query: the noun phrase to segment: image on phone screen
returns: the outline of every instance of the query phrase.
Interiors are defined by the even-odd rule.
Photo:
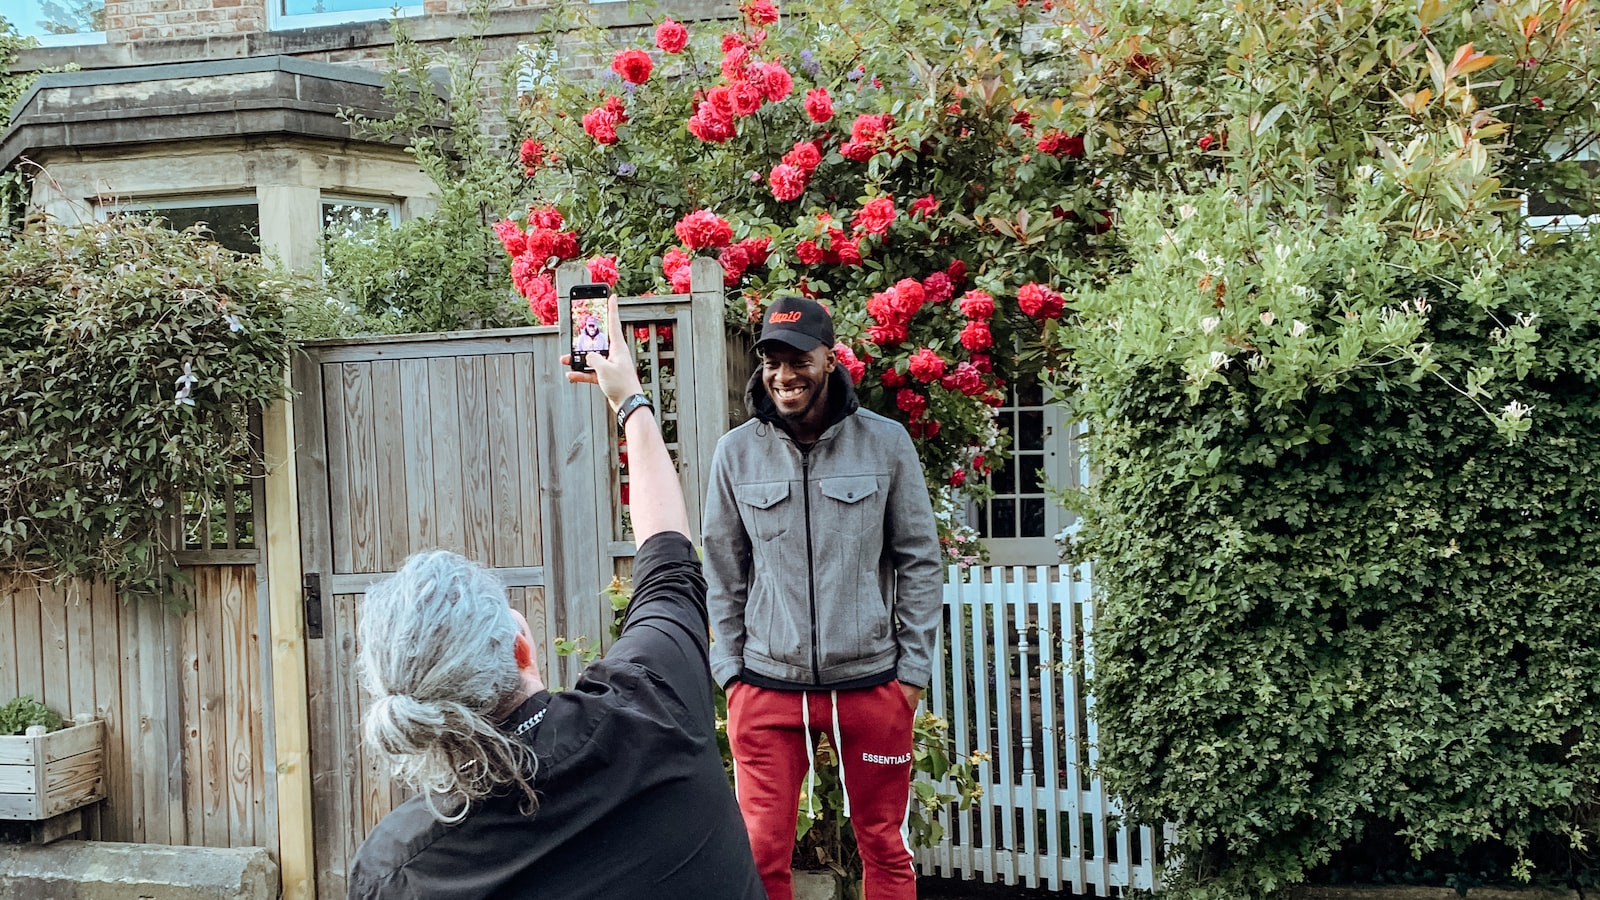
[[[611,288],[604,284],[574,285],[569,294],[572,333],[571,342],[571,366],[573,370],[583,371],[588,369],[586,358],[590,352],[609,357],[609,339],[608,302]]]

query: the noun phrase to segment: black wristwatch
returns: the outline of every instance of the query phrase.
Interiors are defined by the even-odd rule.
[[[616,416],[617,427],[619,432],[624,431],[627,419],[635,412],[642,407],[647,407],[654,411],[654,405],[644,393],[635,393],[624,400],[618,408]]]

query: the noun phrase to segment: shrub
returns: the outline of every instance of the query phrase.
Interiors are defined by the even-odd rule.
[[[23,735],[29,727],[42,726],[48,731],[58,730],[64,726],[64,720],[59,714],[28,696],[19,696],[0,707],[0,736]]]

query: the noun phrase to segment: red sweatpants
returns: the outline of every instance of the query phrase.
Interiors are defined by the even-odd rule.
[[[728,733],[735,765],[736,793],[757,866],[770,900],[792,900],[791,863],[800,790],[810,764],[807,735],[828,734],[841,759],[844,794],[864,866],[863,900],[916,900],[916,882],[906,820],[909,812],[913,712],[898,681],[860,690],[807,692],[764,689],[735,681],[730,686],[728,698]]]

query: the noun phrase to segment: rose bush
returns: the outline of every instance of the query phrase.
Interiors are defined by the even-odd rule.
[[[550,78],[548,92],[526,100],[519,124],[530,206],[558,205],[584,257],[614,256],[621,293],[684,291],[693,256],[717,256],[726,273],[729,324],[749,331],[774,295],[791,290],[818,298],[835,312],[840,355],[867,407],[905,422],[917,442],[954,557],[971,559],[974,535],[958,522],[966,501],[954,488],[981,493],[981,483],[965,477],[1004,450],[993,412],[1013,379],[1035,375],[1043,322],[1061,315],[1061,275],[1097,250],[1109,200],[1086,174],[1087,147],[1061,107],[1020,89],[1037,60],[1043,8],[1010,0],[962,0],[935,13],[911,2],[866,5],[831,0],[783,5],[752,0],[736,22],[683,25],[667,17],[629,43],[597,29],[585,34],[612,69],[589,82]],[[541,321],[554,321],[548,274],[559,258],[533,238],[541,226],[519,214],[498,226],[514,282]]]

